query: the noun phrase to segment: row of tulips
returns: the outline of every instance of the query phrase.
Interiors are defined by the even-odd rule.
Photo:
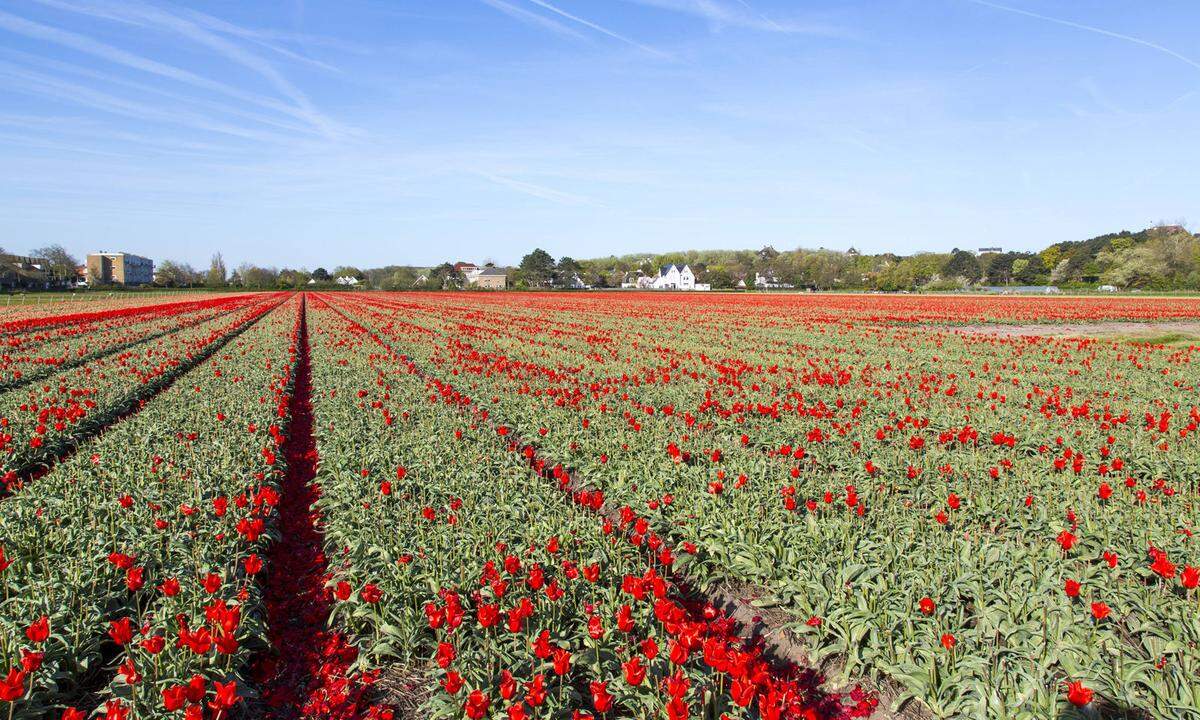
[[[531,473],[512,438],[491,422],[487,412],[399,355],[385,336],[372,333],[354,319],[357,308],[324,297],[310,304],[314,405],[321,462],[322,513],[332,573],[328,586],[337,601],[332,618],[359,642],[361,668],[388,667],[379,684],[395,693],[399,677],[417,677],[406,691],[423,699],[423,717],[670,717],[835,717],[867,714],[872,703],[857,691],[847,707],[817,690],[815,676],[773,673],[757,646],[740,641],[728,620],[713,608],[687,602],[670,579],[674,556],[689,550],[671,545],[639,524],[604,521],[590,510],[604,503],[598,496],[576,497],[575,505],[553,484]],[[397,533],[379,537],[381,526]]]
[[[109,320],[115,317],[131,318],[144,315],[151,315],[170,307],[179,308],[197,307],[210,302],[214,297],[209,293],[172,293],[150,298],[140,295],[128,296],[120,295],[60,303],[13,306],[6,306],[0,316],[0,337],[69,325],[73,326]]]
[[[1168,719],[1200,703],[1194,678],[1200,670],[1196,549],[1190,537],[1197,524],[1196,386],[1187,372],[1193,349],[1112,342],[989,338],[945,330],[753,318],[707,326],[710,305],[684,319],[648,312],[632,320],[596,299],[550,312],[535,302],[494,302],[488,310],[447,297],[359,299],[364,320],[403,342],[408,353],[475,396],[489,398],[493,412],[544,453],[574,466],[611,500],[626,503],[701,551],[680,563],[709,582],[735,582],[796,617],[791,629],[807,640],[815,657],[838,656],[849,673],[867,672],[900,684],[897,703],[915,696],[936,716],[1041,717],[1074,705],[1124,707]]]
[[[184,322],[173,332],[152,337],[79,366],[46,377],[30,385],[14,388],[0,394],[0,468],[7,491],[15,490],[26,477],[39,466],[51,462],[118,418],[137,409],[143,402],[210,355],[285,299],[285,294],[256,295],[254,301],[208,317],[195,324]]]
[[[134,315],[115,312],[87,321],[11,333],[0,338],[3,351],[0,355],[0,391],[24,385],[142,342],[253,303],[257,299],[252,295],[215,296],[199,302],[165,303],[152,307],[151,311]]]
[[[23,491],[0,503],[0,664],[0,716],[79,720],[93,710],[108,720],[132,718],[224,718],[243,711],[251,689],[245,677],[252,652],[263,644],[261,593],[255,576],[264,571],[263,548],[272,536],[281,458],[300,318],[300,300],[297,296],[267,314],[248,317],[251,325],[123,423],[118,423]]]

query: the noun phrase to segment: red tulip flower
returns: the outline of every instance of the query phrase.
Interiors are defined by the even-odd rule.
[[[1075,681],[1068,684],[1067,693],[1067,698],[1070,703],[1077,707],[1084,707],[1091,703],[1094,697],[1094,691],[1084,686],[1081,681]]]
[[[607,690],[607,683],[595,681],[590,683],[590,688],[593,705],[598,712],[602,713],[606,713],[613,707],[614,698]]]
[[[640,657],[634,656],[629,660],[622,664],[625,682],[631,686],[639,686],[643,681],[646,674],[646,669],[643,665]]]
[[[50,629],[48,616],[43,615],[27,627],[25,633],[30,642],[36,644],[44,642],[48,638]]]
[[[477,689],[471,692],[468,696],[464,706],[467,717],[473,720],[480,720],[486,716],[491,703],[490,697],[482,691]]]

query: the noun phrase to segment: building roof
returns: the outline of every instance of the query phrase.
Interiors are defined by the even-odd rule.
[[[507,273],[505,269],[494,267],[487,267],[480,269],[478,275],[483,276],[506,276]]]

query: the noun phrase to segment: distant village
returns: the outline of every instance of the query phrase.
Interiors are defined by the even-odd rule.
[[[156,260],[123,251],[95,251],[81,261],[58,244],[36,249],[25,255],[7,254],[0,248],[0,291],[14,292],[157,287],[190,288],[440,290],[574,290],[607,289],[700,292],[713,290],[850,291],[919,292],[954,291],[1055,294],[1063,290],[1105,292],[1200,289],[1200,237],[1179,224],[1160,224],[1138,232],[1122,231],[1079,241],[1058,242],[1038,252],[1012,251],[993,245],[944,253],[918,252],[904,256],[891,253],[865,254],[856,250],[802,249],[777,251],[769,245],[758,250],[689,251],[578,260],[565,256],[556,259],[540,247],[524,255],[517,266],[503,266],[486,259],[480,263],[462,259],[429,267],[394,265],[363,269],[346,265],[311,270],[242,264],[229,269],[218,252],[205,270],[171,259]]]

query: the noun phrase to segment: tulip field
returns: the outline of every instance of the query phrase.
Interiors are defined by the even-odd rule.
[[[160,296],[141,304],[97,299],[40,315],[26,307],[0,318],[0,719],[274,718],[493,720],[968,718],[1200,718],[1200,431],[1200,299],[676,293],[305,293]]]

